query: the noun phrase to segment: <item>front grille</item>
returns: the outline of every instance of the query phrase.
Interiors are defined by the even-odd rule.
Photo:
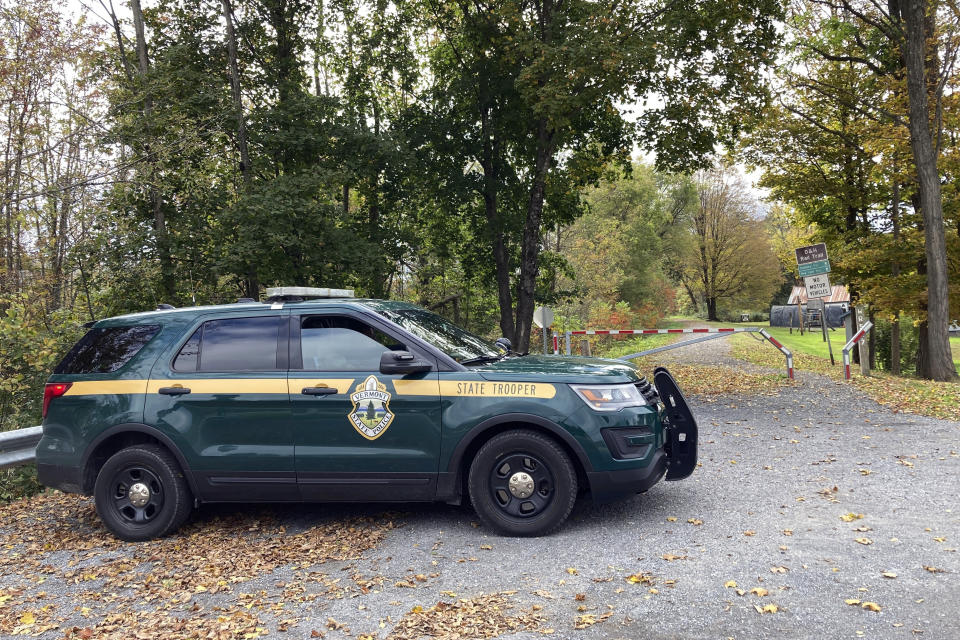
[[[651,383],[644,377],[634,384],[638,389],[648,404],[653,405],[657,404],[659,400],[658,393]]]

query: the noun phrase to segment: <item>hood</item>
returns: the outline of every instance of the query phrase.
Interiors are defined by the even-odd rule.
[[[566,356],[552,356],[529,355],[525,356],[509,356],[498,361],[470,368],[478,373],[485,379],[493,381],[513,381],[517,380],[583,384],[596,383],[630,383],[641,379],[636,366],[626,361],[607,359]]]

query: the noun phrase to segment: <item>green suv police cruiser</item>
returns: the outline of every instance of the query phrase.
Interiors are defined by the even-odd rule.
[[[674,480],[689,476],[696,465],[697,424],[668,371],[658,368],[651,386],[630,363],[614,360],[515,354],[504,339],[493,345],[423,308],[401,302],[352,298],[353,291],[289,287],[268,291],[267,303],[249,302],[132,314],[98,321],[58,365],[45,388],[43,435],[36,452],[39,480],[46,486],[94,496],[99,517],[117,537],[136,542],[176,531],[199,502],[461,501],[466,493],[485,526],[507,535],[542,535],[563,524],[582,490],[601,503],[645,491],[661,479]]]

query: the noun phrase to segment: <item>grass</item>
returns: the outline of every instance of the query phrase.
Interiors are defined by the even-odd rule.
[[[954,364],[956,369],[960,372],[960,337],[953,337],[955,338],[950,338],[950,342]]]
[[[867,395],[880,404],[887,406],[896,412],[911,413],[945,419],[960,421],[960,382],[937,382],[907,377],[897,377],[884,372],[874,372],[868,377],[859,376],[859,367],[852,368],[853,377],[851,382]],[[781,340],[794,354],[794,365],[797,372],[811,372],[821,374],[839,383],[844,383],[839,348],[834,351],[838,365],[832,366],[823,348],[822,355],[815,353],[816,345],[808,342],[808,336],[800,337],[795,331],[792,337],[787,330],[782,330],[787,336]],[[752,340],[749,336],[742,335],[733,337],[732,353],[734,357],[762,366],[783,367],[782,355],[771,347]],[[779,341],[783,335],[770,331]]]

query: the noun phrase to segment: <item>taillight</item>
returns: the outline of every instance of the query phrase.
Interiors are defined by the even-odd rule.
[[[72,383],[46,383],[44,391],[44,396],[42,410],[42,417],[45,418],[47,414],[49,406],[53,398],[59,397],[65,394],[67,390],[71,387]]]

